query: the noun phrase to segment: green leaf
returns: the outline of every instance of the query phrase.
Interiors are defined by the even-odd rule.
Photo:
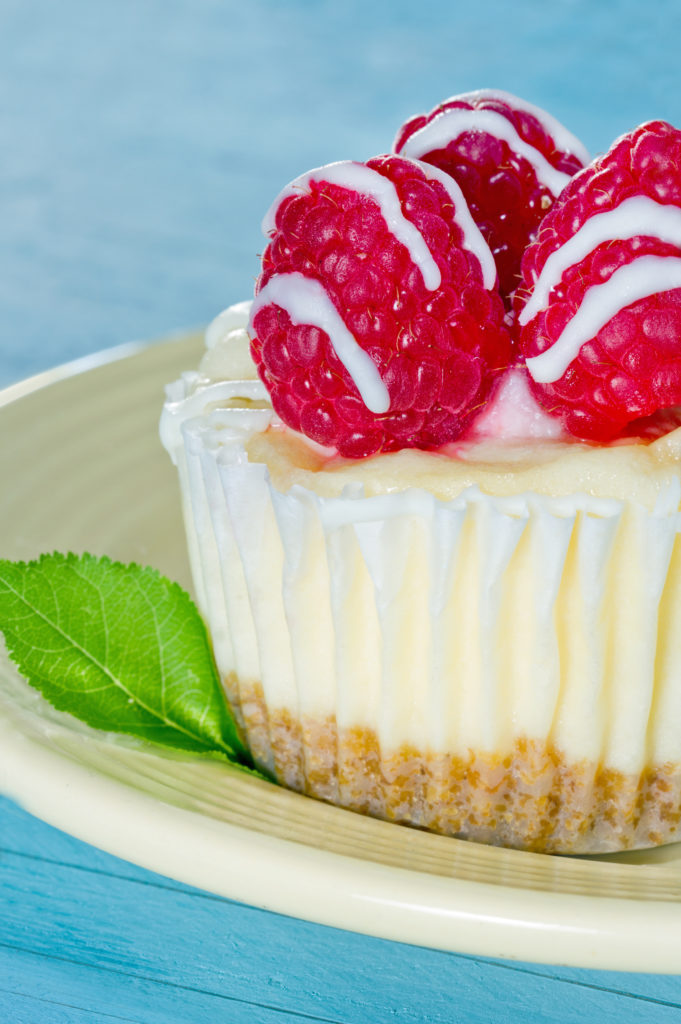
[[[251,763],[223,694],[203,621],[186,591],[154,570],[92,556],[54,553],[29,563],[0,560],[0,626],[10,655],[25,678],[59,710],[69,712],[95,728],[135,735],[167,746],[200,752],[219,752],[238,764]]]

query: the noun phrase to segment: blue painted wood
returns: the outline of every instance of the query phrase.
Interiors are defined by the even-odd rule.
[[[0,1019],[12,1024],[88,1024],[129,1021],[138,1024],[212,1024],[223,1020],[233,1024],[280,1024],[310,1023],[310,1017],[266,1007],[261,1002],[245,1001],[200,990],[126,975],[122,973],[19,952],[9,955],[0,948]],[[24,991],[27,977],[35,979],[29,992]]]
[[[129,975],[109,968],[91,967],[62,959],[17,952],[8,953],[0,948],[0,1019],[11,1024],[91,1024],[99,1022],[133,1021],[137,1024],[213,1024],[217,1021],[227,1021],[231,1024],[310,1024],[310,1016],[266,1006],[259,1001],[241,999],[204,990]],[[29,991],[25,991],[27,977],[33,979]]]
[[[183,886],[117,860],[40,823],[8,801],[0,801],[0,989],[34,998],[56,998],[58,977],[83,1011],[104,1005],[103,994],[115,987],[117,1012],[145,1014],[131,1019],[162,1021],[167,990],[178,989],[197,1021],[213,999],[213,1012],[230,1000],[229,1019],[239,1020],[256,1006],[293,1019],[416,1022],[424,1018],[437,1023],[450,1021],[457,1007],[466,1009],[464,1020],[513,1022],[529,1016],[535,1021],[574,1024],[581,1020],[666,1022],[681,1018],[681,978],[589,971],[487,960],[390,943],[271,914]],[[47,988],[21,988],[34,973],[46,982]],[[156,985],[164,995],[143,1000],[139,993]]]

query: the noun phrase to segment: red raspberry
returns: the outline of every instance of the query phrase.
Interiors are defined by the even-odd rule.
[[[492,250],[498,269],[502,294],[508,305],[520,279],[520,265],[523,253],[535,234],[541,220],[571,176],[588,162],[589,156],[582,144],[556,120],[544,111],[505,92],[490,90],[480,90],[447,99],[428,114],[413,117],[398,131],[394,151],[431,163],[453,176],[461,187],[475,220]]]
[[[636,421],[681,403],[681,133],[663,121],[647,123],[616,141],[611,150],[575,177],[542,223],[538,237],[528,249],[522,264],[523,282],[516,295],[521,347],[533,379],[533,390],[540,403],[560,417],[569,432],[588,440],[605,441],[624,433],[637,433]],[[642,424],[642,434],[647,434],[650,424]]]
[[[249,329],[253,357],[279,416],[286,424],[346,456],[355,458],[408,447],[435,449],[457,437],[490,394],[510,356],[510,338],[503,325],[504,307],[495,288],[496,273],[490,252],[473,222],[454,182],[437,169],[395,156],[381,156],[362,164],[347,162],[320,168],[292,183],[277,200],[262,225],[271,238],[264,254]]]

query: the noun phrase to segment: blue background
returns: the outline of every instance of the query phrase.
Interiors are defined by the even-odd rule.
[[[647,3],[570,0],[469,3],[393,0],[333,2],[241,0],[0,0],[0,386],[101,348],[205,323],[226,304],[251,295],[261,244],[259,221],[277,191],[295,175],[330,160],[369,157],[388,149],[401,122],[454,93],[485,86],[505,89],[549,109],[596,153],[643,120],[661,117],[679,125],[681,7],[676,0]],[[478,1021],[681,1021],[681,980],[502,964],[420,950],[293,922],[188,890],[94,851],[42,825],[5,800],[0,802],[0,1018],[10,1024],[121,1019],[141,1022],[318,1020],[355,1022]]]
[[[335,159],[364,159],[389,149],[400,123],[454,93],[484,86],[507,89],[552,111],[596,153],[641,121],[661,117],[679,123],[681,7],[675,0],[646,4],[570,0],[467,3],[402,0],[321,0],[59,0],[0,0],[0,286],[0,386],[58,362],[128,340],[152,337],[209,320],[221,307],[251,294],[261,248],[260,219],[274,196],[294,175]]]

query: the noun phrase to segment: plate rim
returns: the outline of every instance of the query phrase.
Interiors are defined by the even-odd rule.
[[[460,954],[542,964],[638,972],[679,974],[679,940],[681,936],[681,908],[675,903],[553,892],[443,876],[375,862],[255,831],[168,803],[52,750],[22,732],[13,732],[0,706],[0,789],[28,812],[51,825],[106,852],[144,868],[227,899],[288,916],[385,939]],[[655,916],[654,937],[643,946],[629,934],[648,925],[652,906]],[[147,823],[144,832],[135,835],[129,828],[132,807],[135,819]],[[300,890],[309,896],[304,908],[299,903]],[[182,828],[182,852],[174,841]],[[22,784],[11,784],[14,768]],[[270,871],[275,856],[281,871]],[[290,884],[282,885],[282,872]]]
[[[149,870],[229,899],[281,914],[386,939],[461,954],[575,967],[676,974],[681,968],[681,914],[681,902],[557,892],[427,873],[413,868],[380,863],[253,830],[172,804],[96,770],[16,729],[16,722],[0,701],[0,790],[34,816],[81,840]],[[0,410],[42,389],[110,363],[133,359],[153,346],[196,339],[196,331],[186,330],[154,341],[125,343],[55,367],[0,390]],[[132,807],[155,827],[135,836],[128,826]],[[182,864],[171,838],[183,829]],[[273,856],[292,884],[282,884],[281,871],[271,872]],[[102,811],[101,788],[108,796],[106,815]],[[313,894],[301,905],[300,893]]]

